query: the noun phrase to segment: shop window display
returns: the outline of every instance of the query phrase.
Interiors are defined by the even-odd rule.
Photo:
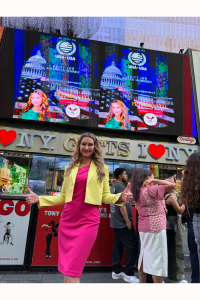
[[[60,193],[64,176],[64,169],[71,161],[71,157],[67,156],[58,156],[33,155],[11,152],[2,152],[0,155],[0,192],[22,194],[27,192],[27,185],[34,192],[39,195],[50,194],[54,195],[55,194]],[[124,167],[128,176],[128,180],[130,182],[133,171],[137,168],[145,168],[151,170],[156,178],[164,179],[173,177],[176,182],[180,184],[181,177],[181,173],[184,167],[175,165],[143,163],[112,160],[105,159],[105,164],[109,166],[109,182],[110,188],[115,181],[114,172],[115,168]]]
[[[26,192],[26,190],[29,174],[29,165],[30,161],[29,159],[29,155],[25,154],[13,153],[1,153],[0,156],[0,191],[4,193],[9,193],[22,194]]]

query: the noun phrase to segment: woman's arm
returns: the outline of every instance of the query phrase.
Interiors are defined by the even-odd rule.
[[[183,203],[180,207],[174,196],[170,196],[166,201],[166,204],[171,205],[172,205],[175,210],[178,214],[182,214],[183,213],[185,209],[185,205]]]
[[[165,187],[165,192],[167,192],[174,188],[175,186],[176,185],[172,183],[165,180],[161,180],[157,179],[153,178],[155,179],[149,179],[145,181],[144,180],[143,186],[148,186],[152,183],[160,185],[164,185]]]
[[[131,230],[131,221],[129,219],[127,211],[126,205],[124,205],[120,207],[120,210],[123,217],[129,230]]]
[[[52,196],[39,196],[34,193],[29,189],[28,190],[30,194],[29,193],[26,197],[26,202],[30,205],[37,203],[38,204],[38,208],[52,206],[57,205],[61,205],[65,203],[65,188],[67,177],[65,177],[63,183],[60,195]]]

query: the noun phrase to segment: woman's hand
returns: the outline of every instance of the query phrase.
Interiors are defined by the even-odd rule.
[[[33,192],[28,188],[29,189],[27,189],[30,194],[29,193],[26,197],[26,200],[27,204],[31,205],[39,202],[39,197]]]
[[[120,200],[125,202],[128,203],[132,202],[133,200],[133,195],[130,191],[129,189],[131,185],[130,182],[129,182],[126,188],[121,195]]]
[[[167,215],[168,213],[168,211],[166,207],[164,207],[164,210]]]

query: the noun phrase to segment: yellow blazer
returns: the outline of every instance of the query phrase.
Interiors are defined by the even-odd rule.
[[[104,164],[105,176],[102,182],[98,181],[97,168],[95,164],[92,160],[88,174],[86,189],[85,199],[85,203],[96,205],[101,205],[102,203],[109,204],[115,204],[116,202],[120,197],[122,193],[115,194],[111,194],[109,184],[109,167]],[[60,205],[72,201],[74,187],[79,165],[73,168],[70,175],[66,177],[64,177],[64,181],[62,187],[60,195],[52,196],[39,196],[39,201],[38,208],[49,206]],[[121,206],[125,203],[123,202],[116,204],[117,205]]]

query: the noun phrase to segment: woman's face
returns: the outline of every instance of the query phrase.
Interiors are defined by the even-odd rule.
[[[38,93],[32,93],[31,96],[31,101],[34,107],[35,106],[40,106],[42,102],[42,95]]]
[[[82,156],[82,157],[91,158],[93,153],[94,153],[94,140],[91,138],[87,137],[83,137],[80,144],[80,152]]]
[[[115,115],[115,116],[123,114],[122,113],[122,107],[117,103],[112,103],[112,108],[113,112]]]

